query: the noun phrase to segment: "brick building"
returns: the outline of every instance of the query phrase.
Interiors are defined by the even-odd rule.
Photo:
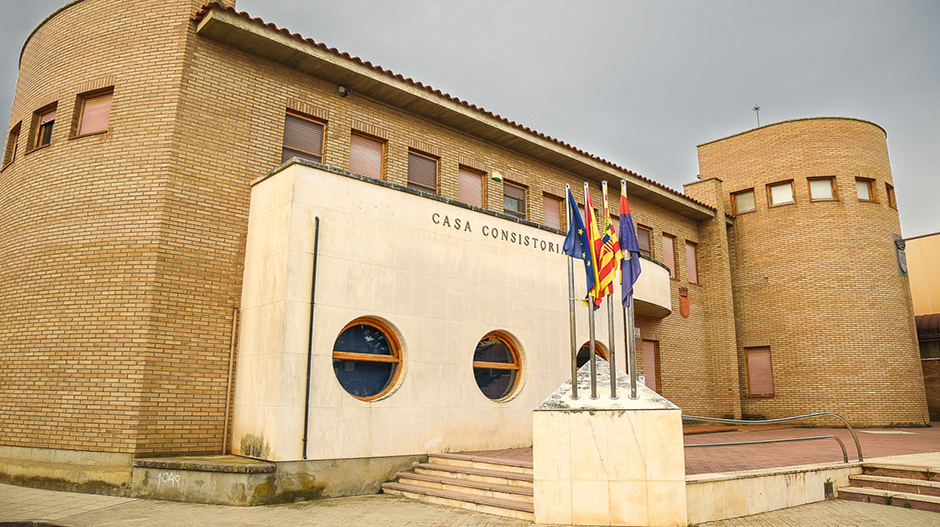
[[[900,231],[883,129],[869,122],[839,118],[804,119],[770,125],[699,146],[701,177],[680,192],[439,91],[234,10],[234,0],[203,7],[201,0],[127,4],[106,0],[74,0],[42,21],[23,46],[0,178],[0,473],[4,480],[130,493],[133,458],[158,454],[233,452],[288,463],[295,473],[315,473],[346,459],[345,479],[368,470],[369,485],[328,487],[324,495],[366,491],[393,466],[426,452],[527,445],[530,411],[569,375],[565,258],[561,253],[564,185],[590,185],[594,205],[601,204],[600,181],[612,182],[611,213],[618,215],[619,179],[625,180],[645,259],[637,293],[638,361],[648,383],[691,415],[777,417],[830,409],[861,425],[925,424],[927,415],[907,277],[898,272],[894,238]],[[618,365],[624,369],[622,342],[607,343],[605,315],[597,323],[601,352],[619,345]],[[579,319],[579,340],[586,342],[585,320]]]

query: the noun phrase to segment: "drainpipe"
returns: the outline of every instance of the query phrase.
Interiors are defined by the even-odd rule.
[[[316,285],[320,218],[315,216],[314,221],[314,244],[311,287],[310,304],[310,319],[308,333],[308,360],[306,376],[304,416],[302,447],[302,459],[307,460],[308,429],[309,421],[310,393],[310,387],[312,363],[313,352],[314,320],[315,287]]]
[[[225,409],[225,414],[223,422],[223,432],[222,455],[226,455],[228,451],[228,437],[229,421],[231,401],[231,396],[232,378],[238,321],[239,307],[233,308],[231,332],[230,353],[228,365],[228,373],[226,390]]]

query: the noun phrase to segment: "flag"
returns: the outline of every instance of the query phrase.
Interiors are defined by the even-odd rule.
[[[595,298],[596,307],[600,305],[603,297],[613,294],[613,285],[616,274],[618,263],[622,257],[620,246],[611,220],[605,184],[604,201],[604,229],[601,235],[598,253],[598,272],[599,282],[597,294]]]
[[[567,189],[567,195],[568,205],[570,208],[571,212],[567,235],[563,247],[566,254],[574,258],[583,260],[585,268],[586,277],[587,291],[591,291],[594,287],[596,280],[595,264],[588,235],[570,189]]]
[[[622,299],[624,307],[629,307],[633,293],[633,287],[641,272],[640,257],[640,252],[628,202],[626,197],[622,192],[620,200],[620,229],[619,244],[622,251],[623,259],[621,263]]]
[[[599,272],[599,255],[603,245],[601,236],[598,230],[597,223],[594,212],[593,206],[589,192],[585,192],[585,225],[590,243],[590,247],[593,249],[592,254],[594,261],[595,276],[594,281],[595,284],[593,289],[589,291],[589,295],[595,299],[593,308],[596,309],[600,306],[600,300],[602,293],[599,287],[601,282],[601,278]]]

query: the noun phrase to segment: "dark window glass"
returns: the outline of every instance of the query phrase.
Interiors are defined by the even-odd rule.
[[[652,258],[652,232],[649,228],[638,225],[636,231],[638,244],[641,255],[643,255]]]
[[[339,382],[347,392],[356,397],[366,399],[376,398],[384,394],[394,381],[400,365],[400,356],[393,341],[381,328],[369,323],[357,323],[346,328],[337,339],[333,349],[333,362],[334,372]]]
[[[505,340],[495,335],[488,335],[478,343],[473,358],[474,375],[477,383],[484,395],[493,400],[500,400],[511,394],[517,383],[519,366],[518,354]]]
[[[590,348],[589,343],[585,343],[579,350],[577,356],[577,367],[580,369],[583,365],[588,363],[590,359]],[[597,359],[606,361],[607,359],[606,354],[600,346],[595,341],[595,354]]]
[[[42,146],[50,144],[56,117],[56,110],[54,109],[40,116],[38,127],[38,132],[36,146]]]

